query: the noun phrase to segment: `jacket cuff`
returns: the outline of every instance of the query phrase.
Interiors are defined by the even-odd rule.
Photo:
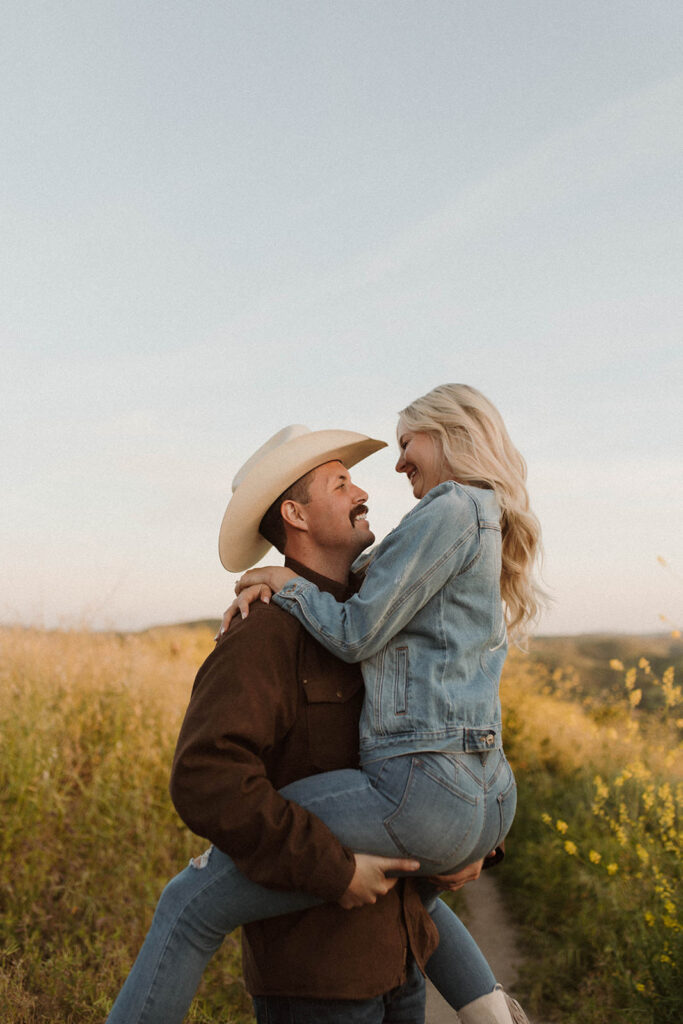
[[[505,855],[504,843],[503,843],[484,859],[483,869],[487,869],[497,865],[504,859]]]
[[[309,883],[306,888],[312,895],[326,902],[337,902],[346,891],[354,875],[356,866],[353,851],[343,848],[342,853],[345,861],[335,857],[329,858],[329,870],[327,859],[325,865],[320,865],[313,877],[309,877]]]

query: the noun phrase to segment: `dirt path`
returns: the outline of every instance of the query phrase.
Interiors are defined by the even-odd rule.
[[[488,959],[496,979],[514,995],[516,978],[523,957],[519,949],[516,930],[503,904],[493,874],[485,872],[478,881],[465,887],[464,891],[467,907],[467,926]],[[433,987],[428,985],[426,1024],[458,1024],[458,1016]]]

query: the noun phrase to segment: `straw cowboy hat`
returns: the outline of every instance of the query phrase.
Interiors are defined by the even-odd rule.
[[[327,462],[338,460],[348,469],[379,449],[386,447],[386,443],[355,432],[339,430],[312,431],[304,425],[291,425],[278,432],[256,451],[238,471],[232,482],[233,494],[223,518],[219,538],[219,556],[224,567],[230,572],[241,572],[252,566],[264,556],[271,545],[259,532],[260,522],[275,499],[309,471]]]

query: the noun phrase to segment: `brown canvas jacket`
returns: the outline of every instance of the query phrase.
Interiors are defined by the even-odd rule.
[[[316,817],[278,795],[277,788],[317,772],[358,766],[358,721],[363,695],[359,666],[344,664],[322,648],[290,615],[275,606],[255,604],[246,620],[237,622],[199,670],[178,742],[171,777],[171,795],[179,814],[190,828],[230,855],[247,876],[269,887],[307,891],[331,902],[345,892],[353,872],[353,856]],[[346,912],[335,901],[307,911],[252,924],[243,929],[243,958],[246,987],[253,995],[273,994],[317,998],[371,998],[403,983],[408,946],[422,966],[437,944],[436,931],[411,882],[402,883],[376,904]],[[342,601],[352,591],[289,561],[288,565]]]

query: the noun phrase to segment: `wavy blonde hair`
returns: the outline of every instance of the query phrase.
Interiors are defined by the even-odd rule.
[[[402,426],[414,432],[426,433],[433,438],[443,461],[443,479],[454,479],[461,483],[493,489],[499,505],[502,541],[502,562],[500,586],[510,637],[522,644],[541,611],[544,595],[533,574],[542,556],[540,523],[530,508],[526,482],[526,463],[511,441],[500,413],[487,398],[474,388],[461,384],[447,384],[437,387],[399,412],[399,431]]]

